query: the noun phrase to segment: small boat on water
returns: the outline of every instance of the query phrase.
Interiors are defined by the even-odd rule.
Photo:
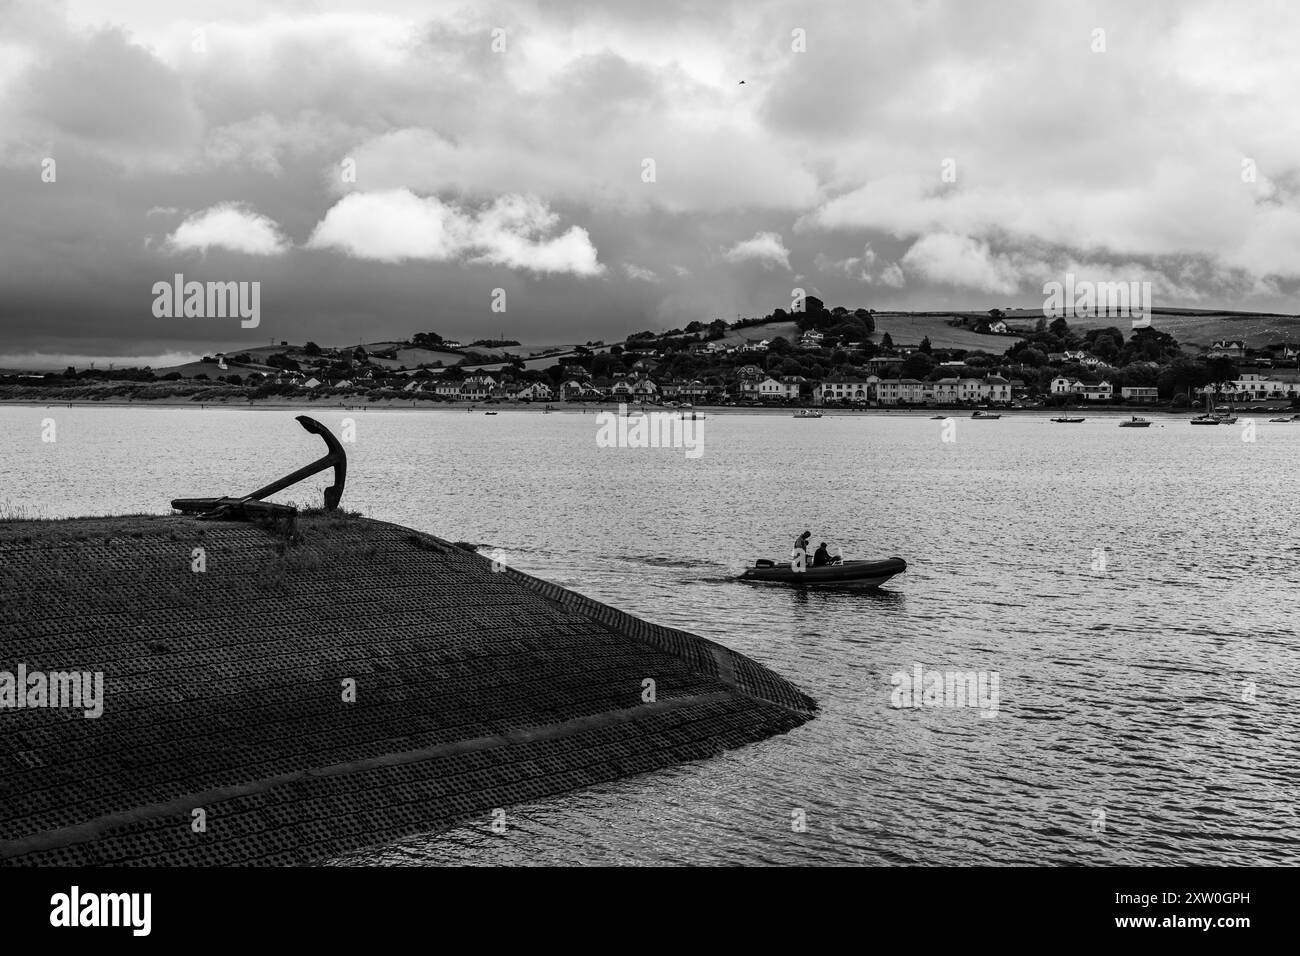
[[[831,565],[809,566],[801,571],[795,571],[789,563],[778,564],[767,559],[759,559],[753,567],[746,570],[738,579],[744,582],[782,584],[797,587],[829,587],[839,589],[872,590],[878,588],[893,577],[904,572],[907,566],[904,559],[897,557],[874,561],[853,560]]]
[[[1295,423],[1300,422],[1300,414],[1289,417],[1281,417],[1269,419],[1270,422],[1275,423]]]
[[[791,417],[803,419],[820,419],[823,415],[822,411],[809,409],[801,409]]]
[[[1205,395],[1206,407],[1204,413],[1192,419],[1190,424],[1199,425],[1233,424],[1238,421],[1238,417],[1228,412],[1220,412],[1215,410],[1213,399],[1207,391]]]
[[[945,420],[950,416],[940,415],[931,416],[931,420]]]
[[[491,416],[495,416],[499,413],[495,411],[487,411],[486,410],[485,415]]]
[[[980,410],[976,410],[971,416],[972,419],[989,420],[995,420],[1000,419],[1001,415],[987,412]]]
[[[1131,416],[1131,420],[1121,420],[1118,427],[1126,427],[1143,428],[1148,427],[1152,424],[1149,420],[1136,416]]]
[[[1052,422],[1057,423],[1081,423],[1085,421],[1085,418],[1081,417],[1056,417],[1051,419]]]

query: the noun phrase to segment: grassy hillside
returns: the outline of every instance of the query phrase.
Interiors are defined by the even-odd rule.
[[[737,346],[742,345],[747,341],[758,341],[765,338],[770,340],[779,337],[783,337],[796,344],[801,334],[796,323],[792,321],[780,321],[730,330],[718,341],[729,346]]]
[[[1173,336],[1186,346],[1209,346],[1214,340],[1231,339],[1244,340],[1248,347],[1262,347],[1268,344],[1283,341],[1300,342],[1300,316],[1280,314],[1164,309],[1152,309],[1152,326]],[[1071,327],[1083,330],[1113,326],[1127,332],[1132,324],[1128,318],[1101,317],[1067,318]],[[1042,310],[1014,310],[1007,313],[1007,321],[1015,323],[1034,323],[1042,314]]]
[[[992,353],[1001,353],[1019,340],[1019,336],[1000,336],[979,334],[966,329],[949,326],[947,322],[955,313],[882,313],[874,314],[876,329],[874,340],[878,343],[882,335],[887,331],[896,345],[917,345],[928,335],[933,347],[988,351]],[[794,321],[780,321],[730,331],[722,340],[725,344],[738,345],[747,340],[782,337],[796,344],[801,335]]]
[[[891,313],[879,312],[874,315],[876,327],[876,342],[886,331],[896,345],[917,345],[928,335],[934,348],[947,349],[981,350],[994,354],[1000,354],[1021,340],[1016,336],[979,334],[968,329],[950,326],[947,322],[957,315],[967,315],[963,313]]]

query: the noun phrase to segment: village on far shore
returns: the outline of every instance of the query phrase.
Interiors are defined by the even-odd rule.
[[[683,329],[639,332],[614,345],[600,341],[528,352],[511,339],[486,339],[464,344],[424,331],[405,341],[336,348],[282,343],[211,355],[177,369],[69,368],[62,372],[0,374],[0,401],[127,401],[172,400],[227,403],[287,400],[405,403],[636,403],[648,405],[803,406],[863,408],[994,407],[1002,408],[1140,406],[1179,409],[1195,405],[1208,393],[1219,403],[1284,402],[1300,408],[1300,347],[1286,340],[1251,342],[1226,337],[1198,347],[1183,344],[1163,328],[1159,313],[1147,327],[1126,330],[1093,317],[1081,322],[1041,315],[1016,318],[1011,310],[992,309],[985,313],[909,313],[927,333],[914,343],[900,343],[876,325],[891,313],[828,307],[810,295],[802,312],[776,311],[762,318],[692,322]]]

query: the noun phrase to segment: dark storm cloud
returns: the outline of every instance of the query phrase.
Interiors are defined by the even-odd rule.
[[[0,239],[0,365],[22,352],[133,355],[233,347],[243,339],[386,339],[426,328],[466,337],[486,328],[532,342],[606,338],[628,330],[786,307],[797,287],[847,306],[973,307],[1041,303],[1041,284],[1065,271],[1152,281],[1160,303],[1291,309],[1300,240],[1293,53],[1284,39],[1300,16],[1284,3],[1260,8],[1269,31],[1228,3],[1077,4],[924,2],[789,4],[508,3],[476,8],[393,1],[266,6],[246,0],[186,11],[152,0],[124,0],[108,18],[90,1],[55,6],[20,1],[0,10],[0,175],[6,223]],[[256,330],[153,316],[151,287],[181,271],[188,279],[263,281],[263,324]],[[507,314],[487,309],[492,288],[508,292]]]

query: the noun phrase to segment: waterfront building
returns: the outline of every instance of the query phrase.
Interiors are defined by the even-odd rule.
[[[830,378],[816,385],[813,390],[813,400],[819,404],[826,404],[830,402],[847,402],[865,404],[873,397],[873,382],[867,379],[849,378]]]
[[[932,403],[935,399],[935,383],[924,382],[909,378],[881,379],[876,385],[877,398],[880,405],[884,406],[906,404],[912,405]]]
[[[799,385],[796,381],[786,380],[780,380],[769,377],[758,384],[757,392],[760,398],[767,401],[778,400],[790,400],[797,399],[799,394]]]
[[[647,377],[643,377],[634,383],[631,389],[631,395],[634,400],[643,401],[651,401],[657,399],[659,395],[659,390],[657,385]]]

